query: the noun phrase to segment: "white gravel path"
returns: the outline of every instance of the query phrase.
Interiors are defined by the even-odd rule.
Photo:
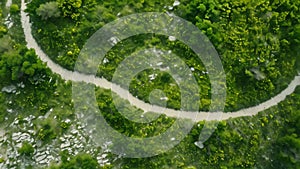
[[[172,109],[153,106],[138,99],[132,95],[126,90],[115,84],[113,84],[105,79],[101,78],[97,78],[93,76],[81,74],[77,72],[73,72],[65,69],[60,66],[52,61],[41,49],[33,37],[31,28],[31,24],[29,21],[29,16],[23,11],[27,8],[24,0],[22,0],[21,7],[21,14],[22,26],[24,30],[25,38],[27,43],[27,47],[35,49],[36,53],[43,62],[47,62],[47,66],[55,73],[60,74],[63,79],[77,82],[81,82],[81,81],[94,84],[97,86],[107,89],[110,89],[114,92],[118,94],[121,98],[126,99],[133,105],[145,111],[152,110],[156,110],[157,113],[162,112],[168,116],[173,117],[178,117],[185,118],[192,119],[193,121],[197,121],[208,120],[206,121],[215,120],[225,120],[230,118],[234,118],[246,116],[251,116],[255,115],[259,112],[267,109],[278,104],[278,103],[282,101],[295,90],[296,86],[300,85],[300,76],[296,76],[291,82],[286,89],[279,94],[272,98],[256,106],[251,107],[239,110],[235,112],[221,112],[217,113],[203,112],[191,112],[177,111]],[[195,113],[198,113],[196,119],[195,117]]]
[[[10,8],[11,4],[12,4],[12,0],[7,0],[6,5],[5,4],[6,8]]]

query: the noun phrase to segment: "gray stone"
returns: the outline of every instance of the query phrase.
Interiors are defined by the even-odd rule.
[[[16,86],[12,85],[7,86],[3,87],[1,91],[3,92],[10,93],[15,93],[16,91]]]

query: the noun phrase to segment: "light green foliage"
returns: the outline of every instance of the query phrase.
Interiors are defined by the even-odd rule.
[[[53,18],[61,16],[60,15],[60,11],[58,7],[58,3],[56,2],[47,2],[47,3],[40,5],[40,7],[36,9],[36,11],[37,15],[41,16],[43,20],[46,20],[53,17]]]
[[[18,5],[16,4],[12,4],[10,7],[10,12],[14,14],[14,13],[18,13],[20,10]]]
[[[57,121],[55,119],[51,119],[49,118],[43,121],[38,122],[40,126],[38,131],[37,136],[40,140],[47,142],[51,142],[52,139],[56,138],[58,133],[60,133],[60,126],[58,126]]]
[[[18,46],[14,51],[11,51],[3,53],[0,59],[0,77],[3,78],[9,78],[9,81],[20,81],[33,79],[34,76],[39,76],[44,73],[46,73],[47,70],[45,66],[40,60],[36,60],[36,55],[34,50],[33,49],[29,50],[22,46]]]
[[[0,22],[0,38],[4,36],[7,32],[7,29],[5,25],[3,24],[5,23]],[[1,8],[0,11],[0,19],[4,19],[1,17],[3,17],[2,12],[3,14],[3,10]]]
[[[5,34],[7,33],[7,29],[3,26],[0,26],[0,37],[1,37]]]
[[[83,9],[87,10],[94,5],[96,1],[94,0],[61,0],[57,0],[58,5],[61,10],[64,17],[70,17],[71,19],[78,20],[80,16],[83,12]],[[88,12],[87,14],[89,14]]]
[[[294,27],[294,38],[296,39],[294,39],[297,44],[299,45],[300,43],[300,24],[296,25]]]

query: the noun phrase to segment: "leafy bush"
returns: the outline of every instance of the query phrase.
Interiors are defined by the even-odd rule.
[[[255,105],[270,98],[281,91],[286,87],[286,82],[290,81],[296,73],[295,68],[295,61],[299,54],[296,43],[299,32],[298,28],[300,23],[296,16],[300,14],[298,9],[293,6],[299,6],[299,1],[287,2],[286,0],[281,2],[282,6],[278,6],[277,1],[271,3],[265,0],[258,3],[247,3],[243,1],[235,0],[230,2],[205,0],[201,1],[191,1],[183,0],[179,6],[174,7],[173,12],[179,16],[192,22],[209,37],[221,57],[227,78],[227,90],[226,111],[232,111]],[[170,2],[154,0],[150,1],[129,2],[113,1],[104,1],[100,3],[92,0],[87,1],[75,0],[57,0],[58,5],[64,17],[48,22],[44,22],[31,11],[33,23],[36,29],[34,34],[42,47],[52,59],[68,69],[73,70],[78,55],[86,40],[100,27],[118,17],[136,12],[163,11]],[[156,35],[144,36],[139,35],[127,39],[119,43],[105,55],[111,62],[100,66],[98,75],[110,80],[118,64],[128,55],[139,49],[156,46],[156,47],[173,51],[186,61],[187,65],[196,69],[193,73],[202,91],[199,95],[204,99],[210,99],[210,89],[209,78],[205,72],[205,68],[190,49],[179,41],[169,42],[165,37]],[[176,96],[179,92],[173,92],[169,105],[176,105]],[[39,6],[38,0],[33,0],[29,5],[32,10]],[[210,103],[200,101],[202,111],[207,109]],[[138,97],[147,102],[146,94]],[[43,29],[46,23],[48,29]]]
[[[6,34],[8,30],[7,30],[5,26],[1,26],[0,24],[0,37],[1,37]],[[1,11],[0,10],[0,12],[1,12]]]
[[[25,82],[40,80],[42,79],[36,79],[36,78],[45,74],[50,70],[44,66],[46,65],[39,60],[38,61],[34,50],[32,49],[28,49],[24,46],[20,45],[16,45],[15,50],[8,52],[3,53],[1,57],[0,58],[0,77],[8,80],[10,80],[6,82],[12,81],[14,82],[27,81]]]
[[[36,9],[36,11],[37,15],[41,16],[43,20],[48,20],[46,19],[54,17],[59,17],[60,15],[60,11],[58,7],[58,3],[56,2],[47,2],[47,3],[40,5],[40,7]]]
[[[22,147],[18,149],[18,153],[20,153],[22,155],[30,156],[34,153],[34,149],[32,145],[30,143],[26,142],[25,141],[22,145]]]
[[[49,118],[39,122],[40,127],[38,133],[37,132],[37,137],[41,140],[46,142],[50,142],[53,139],[57,137],[57,136],[60,132],[60,127],[56,121],[55,119],[51,119]]]
[[[53,166],[49,168],[53,169],[100,169],[100,167],[98,163],[95,158],[94,158],[87,154],[79,154],[74,157],[70,157],[72,158],[68,161],[69,160],[63,160],[61,164],[58,166]],[[66,155],[69,156],[71,155]]]
[[[6,52],[10,50],[11,49],[12,49],[11,43],[12,45],[11,38],[7,35],[6,35],[1,38],[0,39],[0,53]],[[0,28],[1,29],[1,26]],[[0,31],[1,33],[1,30]]]
[[[82,4],[82,0],[58,0],[58,5],[61,10],[62,10],[63,16],[73,18],[71,19],[77,20],[77,18],[78,18],[80,14],[79,9],[81,8]]]
[[[20,12],[19,6],[16,4],[12,4],[10,7],[10,12],[13,14]]]

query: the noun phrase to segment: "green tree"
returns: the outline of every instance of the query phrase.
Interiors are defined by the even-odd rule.
[[[4,53],[0,58],[0,77],[3,78],[8,79],[12,81],[31,81],[45,74],[50,70],[46,68],[44,62],[43,64],[41,60],[38,60],[34,50],[32,49],[28,50],[25,46],[20,45],[16,45],[14,50],[9,51]],[[41,79],[36,79],[39,80]]]
[[[77,18],[78,18],[80,14],[79,9],[81,8],[82,4],[82,0],[57,0],[58,5],[61,10],[62,10],[63,16],[67,17],[71,17],[73,19],[77,20]]]
[[[20,10],[18,5],[16,4],[12,4],[10,8],[10,12],[13,13],[18,13]]]
[[[5,26],[0,25],[0,37],[1,37],[7,33],[8,31]],[[1,9],[0,12],[2,12]]]
[[[49,119],[46,119],[40,123],[41,125],[41,126],[37,135],[38,138],[44,141],[48,142],[57,137],[57,136],[60,132],[60,127],[58,125],[57,121],[56,121],[53,119],[47,118]]]
[[[49,18],[55,17],[59,17],[60,15],[60,11],[58,5],[58,3],[56,2],[47,2],[47,3],[40,5],[40,7],[36,9],[36,11],[37,15],[41,16],[43,20],[47,20]]]
[[[294,38],[296,39],[294,39],[297,44],[300,44],[300,24],[296,25],[294,27]]]
[[[34,149],[32,145],[30,143],[26,142],[25,141],[22,145],[22,147],[18,149],[18,153],[22,154],[20,155],[30,156],[34,153]]]

